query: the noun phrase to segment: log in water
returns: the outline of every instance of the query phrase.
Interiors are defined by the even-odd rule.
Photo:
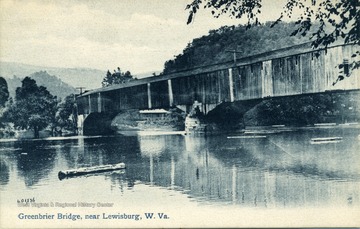
[[[310,141],[311,144],[318,144],[333,143],[337,143],[341,141],[342,141],[342,137],[326,137],[322,138],[312,138]]]
[[[71,170],[59,171],[58,176],[60,180],[65,179],[63,178],[70,177],[84,175],[93,173],[97,173],[111,171],[123,169],[127,168],[126,167],[124,163],[120,163],[116,164],[110,165],[105,165],[89,167],[75,169]]]

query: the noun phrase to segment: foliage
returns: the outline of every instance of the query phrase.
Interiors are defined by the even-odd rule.
[[[45,87],[41,86],[37,86],[36,81],[29,77],[25,77],[22,81],[22,86],[16,89],[15,101],[10,103],[9,106],[4,115],[6,120],[14,123],[14,127],[22,129],[32,129],[34,132],[34,137],[37,138],[39,137],[39,131],[54,123],[57,106],[58,101],[56,96],[53,96]]]
[[[134,80],[133,77],[129,71],[123,72],[120,71],[122,70],[118,67],[116,72],[114,69],[114,73],[111,74],[111,73],[108,69],[107,73],[102,82],[102,86],[105,87],[107,87],[113,85],[125,83],[130,81]]]
[[[47,71],[41,71],[33,73],[29,76],[29,77],[35,80],[39,86],[41,85],[47,88],[47,89],[51,94],[56,96],[59,98],[63,99],[68,95],[74,93],[76,93],[76,89],[68,84],[62,81],[59,77],[54,75],[50,75]]]
[[[293,126],[299,126],[312,125],[316,123],[328,123],[326,122],[342,123],[352,121],[356,121],[359,116],[359,104],[357,100],[359,94],[355,93],[350,95],[338,93],[331,94],[327,94],[308,95],[300,96],[268,99],[261,102],[245,113],[244,118],[245,125],[259,125],[263,126],[281,124]]]
[[[72,131],[70,132],[76,133],[77,129],[77,107],[74,94],[68,95],[70,96],[65,97],[64,101],[59,104],[58,106],[58,110],[56,114],[56,127],[59,128],[59,132],[61,133],[65,130]]]
[[[168,73],[183,70],[194,67],[214,64],[232,60],[234,55],[228,51],[231,50],[237,50],[236,56],[239,58],[274,50],[293,45],[306,42],[308,38],[297,36],[290,37],[289,34],[292,32],[295,25],[294,23],[280,23],[275,27],[271,29],[271,23],[267,23],[265,24],[247,29],[246,26],[224,26],[216,30],[210,30],[208,35],[197,38],[187,45],[182,54],[177,55],[175,59],[167,61],[164,66],[164,73]]]
[[[14,137],[16,133],[14,128],[13,127],[10,123],[0,123],[0,138],[7,138]],[[0,118],[1,120],[1,116]]]
[[[348,43],[354,43],[360,46],[360,12],[358,8],[360,5],[358,0],[340,0],[336,1],[328,0],[313,0],[309,1],[303,0],[287,0],[283,11],[277,20],[273,25],[277,24],[285,17],[291,18],[297,10],[300,12],[296,21],[296,25],[295,29],[291,35],[296,35],[307,36],[309,33],[314,48],[321,46],[327,47],[338,40]],[[189,11],[188,24],[192,22],[196,13],[197,13],[201,6],[211,9],[211,12],[216,18],[223,14],[228,15],[231,17],[240,18],[247,17],[247,27],[260,24],[258,16],[261,12],[261,0],[194,0],[185,8]],[[359,52],[353,53],[353,61],[350,61],[349,65],[351,69],[360,68]],[[339,75],[338,81],[344,79],[343,75]]]
[[[8,86],[6,80],[2,77],[0,77],[0,108],[4,107],[6,102],[8,101],[9,95]]]
[[[33,73],[29,75],[30,78],[35,80],[37,84],[37,85],[46,87],[47,89],[51,94],[63,99],[64,98],[68,95],[74,93],[76,93],[76,89],[73,87],[63,82],[58,76],[52,75],[51,75],[46,71],[39,71]],[[16,88],[21,86],[21,81],[24,79],[24,75],[20,75],[21,77],[14,76],[10,78],[5,77],[7,81],[8,85],[9,92],[11,97],[15,97],[15,92]]]
[[[240,19],[244,16],[247,17],[247,26],[249,27],[253,24],[257,25],[260,23],[257,15],[261,13],[260,8],[261,10],[261,0],[193,0],[193,2],[187,5],[186,8],[189,12],[189,16],[187,22],[187,24],[191,23],[194,19],[195,15],[202,5],[206,8],[210,8],[213,16],[217,18],[222,14],[228,14],[232,17]]]

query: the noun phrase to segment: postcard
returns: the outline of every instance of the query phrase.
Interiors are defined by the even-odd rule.
[[[0,5],[0,213],[0,228],[197,228],[360,227],[360,97],[359,42],[355,23],[358,6],[355,1],[255,0],[250,1],[144,0],[63,0],[1,0]]]

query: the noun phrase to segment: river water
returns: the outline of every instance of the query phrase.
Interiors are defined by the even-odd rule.
[[[2,223],[9,227],[43,227],[120,226],[220,226],[224,225],[237,226],[291,226],[295,225],[308,226],[323,226],[330,222],[348,226],[359,225],[358,215],[360,207],[360,159],[359,128],[344,127],[342,128],[316,128],[264,135],[252,138],[237,137],[237,133],[212,136],[171,134],[165,135],[126,135],[65,138],[49,140],[34,140],[6,142],[0,142],[1,175],[0,179]],[[90,166],[119,163],[124,162],[127,167],[124,171],[109,172],[59,180],[58,171]],[[80,214],[83,220],[25,220],[19,218],[19,213],[30,214]],[[123,214],[134,215],[139,214],[141,219],[109,220],[107,214]],[[320,137],[341,137],[341,141],[319,144],[312,144],[311,139]],[[85,214],[100,214],[100,219],[95,220],[85,219]],[[149,220],[144,213],[154,213],[157,218]],[[19,204],[18,201],[29,202],[29,206]]]

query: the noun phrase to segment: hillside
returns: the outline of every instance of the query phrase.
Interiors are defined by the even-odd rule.
[[[309,42],[309,37],[294,36],[290,36],[294,29],[294,23],[280,23],[271,28],[271,22],[267,22],[266,24],[259,26],[252,27],[249,29],[242,25],[236,26],[224,26],[216,30],[211,30],[208,35],[195,39],[184,49],[182,54],[177,55],[173,60],[168,60],[164,65],[164,74],[168,73],[193,68],[199,66],[204,66],[233,60],[233,55],[232,50],[236,50],[236,57],[238,58],[250,56],[261,53],[291,46],[297,44]]]
[[[91,89],[100,88],[102,80],[106,74],[106,71],[96,70],[98,69],[82,68],[63,68],[49,67],[29,65],[20,63],[10,62],[0,62],[0,75],[7,79],[11,78],[15,76],[22,78],[30,75],[36,72],[45,71],[50,75],[55,75],[64,82],[73,87],[84,87],[88,90]]]
[[[62,80],[57,77],[53,75],[51,75],[45,71],[41,71],[28,75],[28,76],[35,80],[37,83],[37,85],[46,87],[51,94],[55,95],[60,98],[64,98],[68,95],[74,93],[76,93],[76,89],[68,84],[63,82]],[[8,86],[8,89],[10,96],[14,98],[16,88],[21,86],[21,83],[22,79],[26,76],[19,77],[15,76],[17,77],[12,77],[10,78],[4,77],[7,82]]]

